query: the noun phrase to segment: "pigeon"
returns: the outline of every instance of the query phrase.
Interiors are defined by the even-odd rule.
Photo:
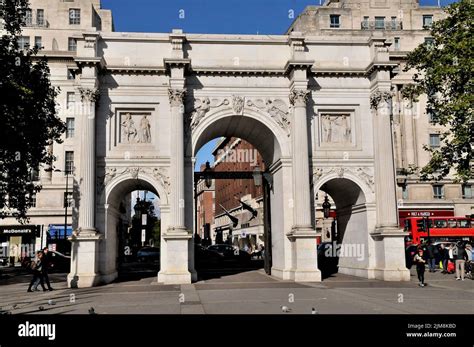
[[[318,312],[313,306],[311,313],[312,314],[318,314]]]
[[[48,305],[55,305],[56,304],[53,300],[49,299],[51,300],[48,300]]]
[[[92,315],[96,314],[96,313],[93,307],[91,307],[88,311],[88,313]]]
[[[16,304],[15,304],[11,306],[13,307],[11,308],[15,309],[19,306]]]
[[[44,307],[43,306],[39,306],[39,310],[42,311],[44,311]]]
[[[290,308],[286,306],[281,306],[281,308],[282,312],[287,313],[291,312],[291,308]]]

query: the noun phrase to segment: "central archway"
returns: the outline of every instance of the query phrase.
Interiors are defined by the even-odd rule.
[[[200,148],[210,141],[219,137],[234,137],[242,139],[253,145],[262,156],[265,166],[272,177],[272,185],[269,193],[271,221],[270,225],[271,239],[271,246],[265,244],[265,248],[271,247],[272,252],[272,263],[271,274],[281,278],[290,279],[292,259],[290,242],[285,232],[291,230],[292,212],[283,202],[291,200],[292,191],[290,187],[284,188],[284,182],[290,182],[291,178],[290,139],[287,132],[278,125],[270,116],[256,111],[246,110],[245,115],[236,115],[226,109],[208,115],[193,131],[191,141],[187,142],[186,153],[187,170],[186,176],[187,193],[186,197],[188,206],[192,206],[192,195],[194,163],[194,159]],[[190,263],[190,268],[194,268],[194,243],[191,239],[190,250]],[[189,209],[186,216],[187,225],[194,225],[193,210]]]

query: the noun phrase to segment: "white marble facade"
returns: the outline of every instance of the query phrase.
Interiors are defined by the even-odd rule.
[[[321,189],[330,194],[338,210],[338,224],[343,234],[342,243],[364,250],[360,257],[345,257],[340,259],[340,272],[383,280],[406,281],[409,277],[404,258],[404,234],[398,225],[397,201],[391,120],[392,80],[397,74],[398,63],[391,57],[391,42],[382,31],[353,35],[349,32],[339,35],[291,30],[286,35],[215,35],[187,34],[175,29],[172,33],[119,33],[106,26],[111,13],[99,8],[99,1],[74,1],[85,8],[92,3],[96,16],[104,15],[101,29],[92,24],[86,28],[74,29],[64,24],[77,41],[77,51],[72,54],[50,54],[53,81],[68,68],[75,71],[74,80],[65,84],[68,91],[74,92],[83,112],[75,115],[80,140],[70,144],[77,156],[75,174],[80,184],[75,232],[72,238],[73,252],[69,285],[83,287],[110,282],[117,277],[116,262],[118,247],[116,229],[119,216],[119,203],[125,195],[136,189],[153,191],[160,197],[162,222],[161,263],[157,281],[170,284],[188,283],[195,279],[193,248],[193,157],[205,143],[219,136],[235,136],[247,140],[259,150],[273,178],[271,200],[273,265],[272,274],[280,278],[298,281],[321,281],[321,275],[317,267],[316,234],[314,223],[314,193]],[[41,29],[47,37],[54,35],[55,27]],[[31,0],[33,9],[45,1]]]

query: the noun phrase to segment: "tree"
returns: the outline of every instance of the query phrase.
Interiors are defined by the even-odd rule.
[[[403,93],[404,97],[417,99],[420,94],[427,94],[427,111],[432,117],[434,123],[446,128],[441,134],[441,146],[437,148],[424,147],[431,153],[431,158],[427,165],[420,170],[421,178],[427,180],[438,180],[446,177],[452,169],[455,181],[464,182],[474,177],[473,170],[474,134],[473,100],[474,96],[473,85],[474,52],[473,41],[474,34],[473,30],[474,4],[473,0],[461,0],[446,7],[447,17],[433,23],[431,31],[432,40],[427,41],[408,54],[405,70],[416,69],[413,77],[414,83],[404,88]]]
[[[38,47],[20,49],[19,41],[26,12],[29,8],[28,0],[1,0],[0,5],[0,18],[3,23],[3,35],[0,41],[0,86],[1,104],[0,119],[0,215],[3,219],[7,216],[13,216],[23,223],[28,221],[27,212],[32,205],[33,195],[41,190],[41,184],[32,180],[32,174],[43,164],[51,164],[53,160],[53,154],[46,149],[55,142],[60,143],[60,136],[65,130],[65,124],[57,117],[55,99],[59,91],[51,85],[49,77],[50,72],[45,58],[37,57]]]

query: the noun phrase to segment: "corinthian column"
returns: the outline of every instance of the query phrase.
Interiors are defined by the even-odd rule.
[[[291,92],[290,97],[290,101],[293,106],[292,139],[292,153],[293,199],[293,226],[291,232],[287,234],[292,244],[292,268],[290,272],[292,280],[304,282],[316,282],[321,281],[321,275],[317,265],[316,238],[316,233],[311,224],[310,186],[308,144],[307,119],[307,103],[309,91],[305,89],[298,89],[294,88]]]
[[[95,104],[99,97],[99,93],[97,89],[87,89],[79,88],[82,103],[83,119],[81,153],[80,174],[81,182],[80,186],[81,196],[79,210],[79,223],[80,233],[87,234],[95,234],[95,166],[95,125],[96,121],[95,112]]]
[[[371,95],[371,106],[375,114],[374,122],[375,152],[375,179],[377,207],[377,224],[376,228],[398,228],[398,222],[396,196],[395,174],[391,119],[391,110],[392,96],[390,92],[386,91],[378,91]]]
[[[410,274],[405,265],[405,261],[404,238],[405,234],[398,226],[398,222],[396,198],[395,177],[394,159],[392,139],[391,114],[391,108],[392,96],[388,90],[383,90],[372,93],[370,101],[371,107],[374,112],[374,144],[376,212],[376,224],[375,231],[371,233],[374,240],[375,256],[375,266],[373,272],[375,278],[390,281],[410,281]]]
[[[307,103],[309,90],[293,90],[290,95],[290,101],[293,106],[294,111],[292,132],[293,160],[294,203],[293,212],[294,210],[294,224],[293,229],[300,230],[312,230],[311,221],[310,189],[309,170],[308,140],[307,125]]]
[[[175,89],[169,88],[169,94],[172,120],[173,124],[172,149],[172,156],[171,160],[172,164],[172,169],[174,173],[174,179],[172,205],[172,228],[179,230],[186,230],[185,225],[185,217],[184,180],[184,105],[185,89]]]
[[[102,236],[97,231],[95,227],[95,163],[96,159],[95,146],[95,125],[96,119],[95,105],[100,93],[94,88],[90,89],[80,88],[82,116],[80,177],[80,192],[78,228],[70,238],[72,250],[71,251],[71,270],[67,277],[68,281],[68,286],[75,288],[90,287],[96,285],[100,282],[99,265],[99,242]]]

